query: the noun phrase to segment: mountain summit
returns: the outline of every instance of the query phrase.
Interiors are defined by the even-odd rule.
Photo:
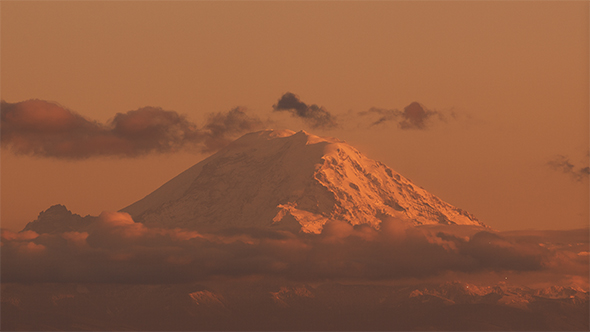
[[[178,227],[200,229],[240,227],[296,226],[306,233],[320,233],[328,220],[341,220],[353,225],[366,224],[378,229],[384,218],[394,218],[407,220],[415,224],[455,224],[485,226],[472,215],[445,202],[421,188],[380,162],[369,159],[345,142],[332,138],[319,137],[302,131],[296,133],[288,130],[265,130],[244,135],[223,149],[186,170],[144,198],[121,210],[128,213],[137,221],[160,227]]]

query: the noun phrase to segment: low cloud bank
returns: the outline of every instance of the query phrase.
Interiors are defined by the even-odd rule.
[[[17,103],[1,102],[1,136],[2,146],[9,148],[17,154],[69,159],[81,159],[97,156],[135,157],[152,153],[163,153],[174,152],[186,149],[196,149],[202,152],[213,152],[225,146],[239,135],[263,128],[261,119],[247,115],[243,108],[235,108],[227,112],[211,114],[203,127],[199,128],[183,115],[157,107],[145,107],[124,113],[118,113],[106,124],[90,120],[58,104],[42,100],[29,100]]]
[[[412,227],[399,220],[386,220],[379,231],[366,226],[352,226],[346,223],[334,221],[327,223],[323,232],[319,235],[298,233],[270,229],[230,229],[213,233],[201,233],[193,230],[152,228],[134,222],[127,213],[105,212],[75,230],[38,233],[30,229],[19,233],[2,231],[2,281],[7,282],[108,282],[131,283],[168,283],[198,281],[215,277],[270,276],[302,281],[343,280],[389,280],[399,278],[424,278],[451,271],[473,273],[489,271],[537,271],[566,267],[578,271],[588,271],[587,250],[588,240],[575,252],[563,255],[563,250],[519,240],[518,236],[504,237],[496,233],[481,231],[468,237],[457,235],[447,231],[433,231],[426,228]]]
[[[289,92],[288,92],[283,95],[273,107],[274,111],[277,112],[285,111],[291,113],[292,116],[300,118],[307,124],[313,128],[320,129],[330,129],[338,126],[335,115],[334,116],[323,107],[321,107],[315,104],[309,105],[300,100],[299,96]]]

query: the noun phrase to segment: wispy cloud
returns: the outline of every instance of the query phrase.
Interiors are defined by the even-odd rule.
[[[337,127],[336,117],[326,110],[326,109],[315,104],[309,105],[301,101],[299,97],[292,93],[288,92],[283,95],[273,107],[274,111],[285,111],[289,112],[294,116],[302,119],[313,128],[325,129],[329,129]]]
[[[56,103],[40,100],[29,100],[17,103],[1,102],[1,134],[2,146],[9,148],[17,154],[68,159],[81,159],[97,156],[135,157],[152,153],[162,153],[173,152],[188,148],[192,148],[205,152],[211,152],[221,148],[239,135],[251,131],[264,128],[261,119],[247,115],[244,109],[236,108],[224,113],[212,114],[205,125],[200,128],[183,115],[157,107],[145,107],[124,113],[118,113],[106,124],[88,119]]]
[[[578,182],[588,178],[590,174],[590,167],[587,166],[583,167],[575,166],[572,162],[569,157],[561,155],[556,155],[554,158],[547,162],[547,164],[551,169],[562,172],[569,175],[572,179]]]
[[[446,121],[446,117],[440,112],[427,109],[424,106],[417,102],[413,102],[405,107],[403,111],[392,109],[372,108],[367,111],[361,112],[358,115],[365,116],[376,115],[380,117],[372,123],[371,126],[379,125],[389,122],[397,123],[398,127],[403,130],[413,129],[418,130],[424,130],[428,129],[431,122],[435,119],[442,121]]]

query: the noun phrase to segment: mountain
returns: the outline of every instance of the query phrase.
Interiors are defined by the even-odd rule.
[[[385,217],[406,220],[416,225],[427,224],[452,224],[485,226],[472,215],[439,199],[380,162],[369,159],[351,146],[335,138],[320,137],[301,131],[296,133],[288,130],[265,130],[244,135],[223,149],[188,169],[142,199],[121,210],[128,213],[137,221],[160,227],[178,227],[198,229],[215,229],[235,227],[296,227],[307,233],[320,233],[327,220],[341,220],[353,225],[366,224],[378,229]]]

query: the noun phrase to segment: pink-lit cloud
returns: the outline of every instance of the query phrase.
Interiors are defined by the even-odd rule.
[[[9,148],[13,153],[45,157],[72,159],[81,159],[96,156],[134,157],[154,153],[166,153],[189,149],[205,152],[213,152],[223,147],[240,135],[264,127],[261,120],[247,114],[244,108],[235,108],[227,112],[211,114],[204,126],[200,128],[183,115],[157,107],[145,107],[124,113],[118,113],[106,124],[90,120],[56,103],[40,100],[30,100],[16,103],[1,102],[1,134],[2,146]]]
[[[379,231],[367,226],[352,226],[346,223],[334,221],[327,223],[322,234],[309,234],[270,229],[237,228],[204,233],[193,230],[152,228],[134,222],[127,213],[106,212],[84,224],[77,223],[77,231],[38,233],[31,230],[21,233],[3,232],[2,247],[2,277],[5,282],[113,282],[137,283],[188,282],[217,277],[269,276],[303,281],[326,280],[389,280],[401,278],[426,278],[449,272],[478,273],[489,271],[543,272],[558,269],[560,273],[580,274],[588,269],[587,256],[578,253],[588,252],[588,238],[574,238],[580,244],[573,250],[568,247],[550,247],[548,239],[556,237],[547,233],[542,241],[532,241],[525,235],[504,234],[483,230],[471,230],[468,236],[459,233],[460,226],[434,229],[426,227],[412,227],[399,220],[384,220]],[[64,220],[72,220],[70,212],[66,210]],[[45,220],[38,220],[34,228],[38,229]]]

